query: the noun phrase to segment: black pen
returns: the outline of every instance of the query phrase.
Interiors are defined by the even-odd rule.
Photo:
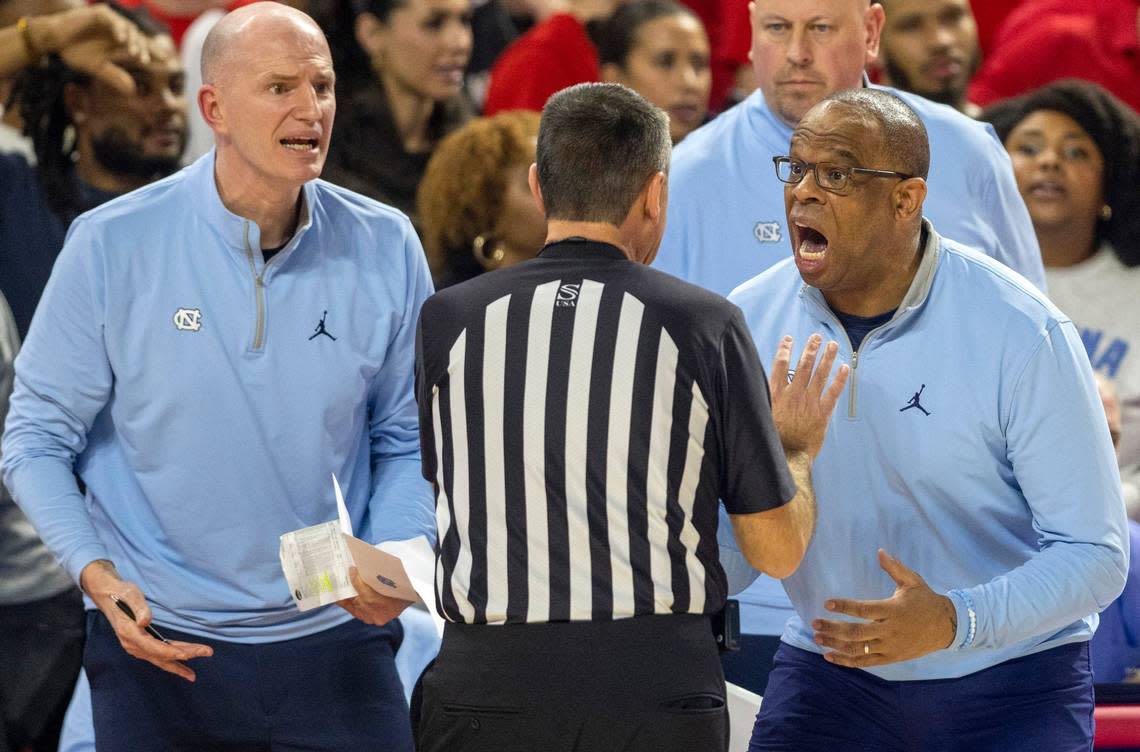
[[[132,610],[126,602],[122,600],[116,595],[112,593],[111,598],[119,609],[128,617],[133,621],[136,621],[136,617]],[[144,629],[150,635],[161,642],[169,644],[169,641],[164,637],[151,625],[147,625]]]

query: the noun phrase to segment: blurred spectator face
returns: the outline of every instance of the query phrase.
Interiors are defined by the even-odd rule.
[[[870,5],[864,0],[756,0],[751,9],[752,35],[751,57],[759,85],[770,109],[788,125],[794,125],[813,106],[830,93],[861,86],[864,67],[876,58],[883,21],[883,9],[878,3]]]
[[[319,177],[326,159],[336,108],[332,59],[323,32],[315,25],[296,18],[268,15],[259,16],[232,41],[231,59],[241,63],[227,67],[225,75],[214,86],[204,85],[198,99],[214,128],[219,149],[232,156],[238,173],[253,174],[261,181],[293,187]]]
[[[357,21],[358,39],[371,58],[373,67],[381,77],[386,87],[421,98],[442,101],[459,94],[462,88],[465,70],[471,55],[473,40],[471,24],[472,12],[470,0],[407,0],[405,4],[393,9],[386,24],[369,13],[362,14]]]
[[[710,53],[709,41],[700,20],[688,14],[677,14],[657,18],[641,24],[634,37],[634,42],[623,65],[610,72],[603,71],[603,79],[625,84],[668,113],[672,140],[676,143],[702,124],[706,114],[711,84]]]
[[[69,107],[84,153],[93,154],[99,164],[115,174],[149,177],[157,173],[170,173],[176,169],[186,141],[187,116],[184,86],[185,74],[173,42],[169,35],[150,38],[151,60],[148,66],[128,69],[135,81],[136,93],[125,96],[101,81],[95,80],[84,86],[73,86],[67,93]]]
[[[980,62],[977,28],[967,0],[891,0],[886,5],[887,13],[882,35],[880,60],[891,85],[920,95],[932,100],[957,107],[965,100],[966,89]]]
[[[1071,117],[1052,110],[1038,110],[1029,115],[1010,131],[1005,146],[1011,157],[1019,190],[1024,199],[1035,227],[1039,230],[1077,222],[1093,225],[1104,203],[1103,194],[1104,164],[1101,152],[1090,136]]]
[[[530,190],[528,182],[529,165],[518,165],[504,169],[505,189],[501,214],[497,222],[506,252],[500,263],[493,268],[500,268],[532,258],[545,243],[546,235],[546,220]],[[486,266],[484,259],[478,259]]]

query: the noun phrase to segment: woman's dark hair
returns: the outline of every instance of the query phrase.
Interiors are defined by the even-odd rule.
[[[326,34],[338,81],[338,89],[346,93],[371,84],[376,80],[369,56],[356,40],[355,25],[357,17],[364,13],[371,13],[382,23],[387,24],[393,11],[405,5],[406,0],[334,0],[328,8],[314,16]]]
[[[67,224],[87,207],[82,205],[73,176],[77,141],[72,130],[72,121],[64,102],[64,88],[72,82],[84,87],[90,83],[90,77],[69,68],[57,54],[46,56],[40,64],[26,70],[17,79],[10,100],[24,122],[23,134],[31,139],[36,157],[38,175],[51,207]],[[113,2],[105,2],[107,6],[133,23],[148,38],[170,33],[167,29],[141,9],[126,9]]]
[[[1058,112],[1071,118],[1090,136],[1102,154],[1104,163],[1103,192],[1105,201],[1112,209],[1111,219],[1098,221],[1095,243],[1109,242],[1122,263],[1128,266],[1140,266],[1140,126],[1140,117],[1121,101],[1097,84],[1074,79],[1067,79],[1051,83],[1022,96],[1002,101],[985,110],[981,118],[992,124],[1003,143],[1023,120],[1035,112],[1046,110]]]
[[[624,68],[635,41],[639,29],[645,24],[660,18],[678,15],[685,15],[699,19],[693,11],[673,0],[635,0],[621,6],[605,21],[593,30],[592,37],[597,47],[600,65],[612,63]]]

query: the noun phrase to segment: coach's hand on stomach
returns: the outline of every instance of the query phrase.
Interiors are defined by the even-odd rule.
[[[389,597],[379,593],[365,582],[360,576],[356,568],[352,566],[350,573],[353,585],[359,594],[355,597],[338,601],[337,604],[361,621],[376,626],[382,626],[398,616],[410,603],[406,601]]]
[[[860,622],[816,619],[812,624],[816,643],[833,651],[824,654],[825,659],[838,665],[861,668],[888,664],[913,659],[950,646],[956,634],[957,627],[956,612],[952,601],[946,596],[934,592],[918,574],[880,549],[878,555],[880,565],[896,583],[895,593],[889,598],[882,600],[852,600],[833,598],[824,603],[827,610],[865,620]]]
[[[113,564],[107,560],[98,560],[87,565],[80,573],[80,586],[95,603],[106,617],[114,630],[124,650],[131,656],[149,662],[165,671],[175,674],[191,682],[195,681],[196,673],[183,662],[193,659],[212,656],[214,651],[207,645],[177,641],[164,642],[148,634],[144,629],[152,622],[152,613],[141,590],[134,584],[121,579]],[[117,607],[112,596],[116,596],[129,606],[135,617],[134,622]]]

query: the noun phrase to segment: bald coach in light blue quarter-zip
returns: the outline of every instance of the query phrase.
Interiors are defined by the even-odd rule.
[[[1087,644],[1101,611],[1120,594],[1128,566],[1128,541],[1120,483],[1106,421],[1080,337],[1072,322],[1025,280],[981,253],[939,236],[922,214],[929,149],[923,124],[905,102],[882,92],[862,88],[830,96],[810,110],[795,129],[787,156],[776,157],[773,178],[782,180],[793,255],[737,289],[729,298],[741,307],[762,358],[773,358],[786,335],[801,344],[815,334],[841,342],[839,359],[851,366],[850,377],[813,468],[817,501],[817,529],[798,571],[782,581],[795,610],[781,638],[752,741],[752,751],[818,749],[910,750],[1011,749],[1063,752],[1091,749],[1093,696]]]
[[[81,216],[73,223],[19,358],[4,443],[4,479],[41,536],[88,595],[86,669],[91,685],[96,743],[101,752],[189,749],[344,749],[371,746],[410,751],[412,743],[406,702],[392,660],[402,629],[390,621],[406,605],[357,585],[359,597],[300,614],[294,604],[278,558],[279,535],[338,517],[329,475],[339,478],[356,533],[371,542],[436,536],[432,490],[420,475],[418,425],[412,389],[415,321],[432,287],[423,252],[407,216],[319,180],[335,112],[332,62],[322,32],[306,15],[278,3],[254,3],[223,17],[204,44],[200,108],[214,131],[217,147],[185,170]],[[129,604],[138,622],[115,608],[114,597]],[[166,643],[140,630],[151,619]]]

